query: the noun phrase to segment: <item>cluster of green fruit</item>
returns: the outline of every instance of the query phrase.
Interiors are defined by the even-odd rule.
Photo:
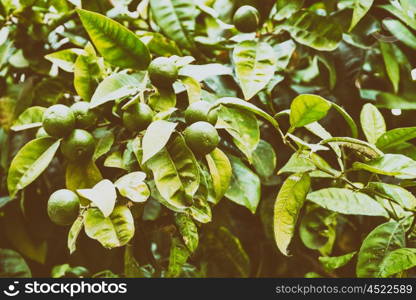
[[[95,141],[93,135],[86,130],[94,128],[98,120],[98,115],[96,111],[90,109],[88,102],[81,101],[74,104],[70,107],[61,104],[57,104],[50,107],[44,113],[42,126],[37,133],[37,137],[50,136],[57,138],[62,138],[61,151],[64,157],[69,160],[81,162],[90,159],[95,149]],[[216,148],[220,140],[218,133],[214,126],[217,121],[217,114],[206,101],[199,101],[189,105],[185,112],[185,119],[187,126],[183,132],[185,140],[190,149],[197,155],[206,155]],[[48,215],[54,223],[65,226],[71,224],[78,217],[80,206],[80,199],[73,191],[62,189],[53,193],[48,200]],[[150,106],[144,103],[133,102],[122,112],[122,122],[124,127],[132,132],[139,132],[146,129],[153,122],[154,112]],[[148,69],[149,77],[152,84],[159,89],[171,88],[178,77],[178,70],[174,62],[167,58],[160,57],[153,60]]]

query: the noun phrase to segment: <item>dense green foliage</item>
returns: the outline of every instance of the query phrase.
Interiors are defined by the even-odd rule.
[[[416,147],[412,142],[416,135],[415,121],[412,116],[416,107],[416,6],[413,0],[243,0],[87,0],[0,0],[0,276],[113,277],[413,277],[416,264]]]

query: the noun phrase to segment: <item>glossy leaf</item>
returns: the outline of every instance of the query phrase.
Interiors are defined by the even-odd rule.
[[[218,148],[215,148],[211,153],[206,156],[206,158],[211,176],[212,177],[213,185],[215,192],[215,202],[218,203],[225,194],[228,189],[231,182],[232,174],[232,167],[230,162],[227,156]]]
[[[98,183],[91,189],[78,189],[77,192],[79,195],[89,200],[96,206],[99,208],[103,215],[106,219],[113,211],[115,206],[117,196],[115,187],[113,183],[106,178]]]
[[[342,28],[333,18],[316,14],[313,12],[305,10],[307,11],[299,11],[292,15],[286,22],[281,25],[281,28],[289,32],[294,40],[298,41],[297,42],[321,51],[332,51],[337,48],[342,39]]]
[[[150,5],[153,16],[156,22],[165,34],[167,36],[176,42],[180,46],[190,49],[194,47],[193,38],[193,33],[195,29],[197,12],[195,4],[191,1],[181,0],[150,0]]]
[[[259,91],[266,87],[266,86],[273,77],[276,67],[276,56],[272,47],[266,43],[248,40],[239,44],[234,48],[233,57],[234,63],[235,65],[237,78],[241,86],[245,99],[248,100],[255,96]]]
[[[66,49],[54,52],[47,55],[44,57],[48,60],[59,67],[63,70],[67,72],[73,72],[75,63],[76,60],[79,55],[83,54],[83,50],[82,49],[74,48],[69,48],[71,49]]]
[[[87,44],[85,48],[85,53],[79,55],[76,60],[74,64],[74,87],[79,96],[85,101],[89,102],[91,99],[97,87],[100,80],[104,74],[103,70],[103,63],[102,59],[97,58],[94,48],[91,44]]]
[[[125,27],[113,20],[97,13],[81,9],[77,9],[77,11],[84,27],[88,33],[92,41],[102,56],[110,63],[116,66],[124,68],[146,69],[150,62],[150,55],[148,49],[139,38],[139,37]]]
[[[115,139],[114,134],[110,131],[105,133],[102,137],[98,139],[93,156],[93,161],[95,161],[101,157],[102,156],[106,154],[110,151]]]
[[[387,73],[388,76],[393,86],[395,94],[396,93],[397,93],[399,88],[400,76],[400,66],[398,61],[397,60],[394,50],[394,46],[390,43],[380,42],[380,47],[384,61]]]
[[[169,140],[175,129],[178,123],[174,123],[163,120],[157,120],[149,125],[143,138],[142,146],[143,148],[143,153],[142,164],[144,164],[151,158],[164,148]]]
[[[49,137],[36,139],[31,141],[21,148],[12,161],[8,172],[7,183],[8,189],[11,197],[14,197],[18,191],[23,189],[31,183],[48,167],[60,145],[60,141]]]
[[[102,180],[102,176],[100,171],[96,165],[93,161],[89,161],[82,164],[75,162],[71,162],[67,164],[66,171],[66,188],[75,191],[78,189],[91,188],[100,181]]]
[[[130,200],[137,203],[144,202],[148,199],[150,195],[150,191],[144,180],[146,177],[146,173],[142,172],[133,172],[123,176],[116,181],[114,185],[116,186],[122,196],[126,197]]]
[[[383,207],[375,200],[366,194],[343,188],[325,188],[308,194],[307,199],[329,210],[348,215],[356,215],[379,216],[388,217],[387,213]]]
[[[416,208],[416,197],[412,193],[405,189],[397,185],[389,184],[381,182],[369,182],[367,186],[371,189],[375,189],[379,193],[393,200],[401,205],[406,208],[411,209]]]
[[[402,248],[393,251],[389,253],[381,263],[380,272],[380,277],[386,278],[391,276],[402,272],[412,268],[416,266],[416,248]]]
[[[253,167],[255,168],[256,172],[262,179],[266,179],[273,175],[276,168],[277,163],[277,159],[276,154],[272,146],[267,142],[263,140],[260,140],[256,148],[253,153]]]
[[[233,140],[236,145],[246,156],[249,161],[252,162],[252,156],[260,140],[260,131],[257,119],[253,113],[237,108],[226,107],[222,107],[219,112],[219,118],[216,127],[219,128],[224,128],[233,138]]]
[[[84,225],[86,234],[91,238],[100,242],[102,246],[109,249],[122,246],[128,243],[134,235],[135,230],[133,217],[129,209],[125,206],[115,206],[113,211],[109,217],[104,217],[100,210],[97,208],[89,208],[86,213]]]
[[[67,246],[70,252],[70,254],[74,253],[76,249],[76,245],[77,239],[84,225],[84,215],[80,215],[74,222],[71,227],[68,234]]]
[[[188,207],[190,200],[196,192],[200,184],[199,172],[197,162],[193,154],[186,144],[183,137],[178,135],[167,147],[151,158],[147,163],[147,165],[152,172],[155,179],[156,187],[164,199],[172,205],[181,209]]]
[[[372,161],[365,163],[356,162],[353,164],[353,168],[359,170],[365,170],[374,173],[384,175],[394,176],[400,179],[412,179],[416,178],[416,162],[408,157],[400,154],[386,154],[380,158],[372,160]]]
[[[379,278],[382,273],[382,263],[387,256],[393,251],[397,249],[405,247],[405,233],[403,225],[395,221],[390,221],[380,225],[370,232],[363,242],[359,251],[357,260],[356,273],[358,277],[372,277]]]
[[[295,174],[286,179],[281,188],[277,196],[274,207],[274,230],[276,243],[281,253],[288,256],[288,247],[293,237],[297,221],[300,211],[303,206],[306,196],[310,188],[310,178],[308,174],[304,173],[305,174]]]
[[[331,104],[326,100],[320,96],[312,95],[305,95],[307,94],[296,97],[292,102],[290,112],[290,122],[292,127],[296,128],[301,127],[319,120],[326,116],[327,112],[331,108]]]
[[[225,97],[220,99],[219,99],[212,108],[213,109],[218,106],[222,105],[228,107],[233,107],[242,109],[253,113],[258,116],[263,118],[272,124],[274,128],[279,129],[279,126],[276,120],[271,116],[270,115],[251,103],[245,101],[238,98],[229,97]]]
[[[350,31],[354,28],[367,13],[369,11],[373,4],[374,0],[354,0],[353,13],[352,19],[350,27]]]
[[[226,197],[232,201],[240,205],[247,207],[253,214],[255,213],[260,200],[261,193],[260,186],[260,181],[259,177],[248,168],[241,160],[241,159],[234,156],[229,155],[230,160],[232,168],[232,177],[231,182],[228,189],[225,194]],[[251,189],[247,189],[248,186]]]
[[[378,138],[376,142],[376,146],[380,149],[387,149],[392,148],[410,140],[416,138],[416,127],[405,127],[403,128],[397,128],[390,130],[386,132]]]
[[[38,106],[32,106],[24,111],[13,124],[11,128],[11,130],[16,131],[20,131],[35,128],[42,126],[42,124],[43,114],[46,109],[46,108]]]
[[[97,88],[92,96],[91,101],[90,107],[94,108],[113,100],[122,98],[133,94],[139,92],[143,88],[143,84],[136,76],[119,73],[115,73],[106,78],[98,84]]]
[[[376,145],[377,140],[386,132],[386,125],[383,117],[381,113],[373,104],[367,103],[363,107],[360,114],[361,126],[368,142]],[[382,148],[377,143],[377,147]]]

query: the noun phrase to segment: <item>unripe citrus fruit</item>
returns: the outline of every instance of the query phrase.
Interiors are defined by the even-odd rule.
[[[260,19],[260,15],[257,9],[253,7],[248,5],[244,5],[239,8],[235,13],[233,18],[233,22],[235,26],[240,32],[247,33],[254,32],[257,30],[259,23]]]
[[[78,128],[83,129],[87,129],[92,127],[97,123],[98,117],[96,113],[89,108],[89,103],[84,101],[80,101],[73,104],[70,108],[74,115],[75,119],[75,127]]]
[[[73,192],[69,190],[65,189],[61,189],[54,192],[50,197],[48,201],[47,207],[47,211],[50,218],[55,224],[64,226],[69,225],[74,222],[77,217],[79,213],[79,209],[80,205],[79,197]]]
[[[210,123],[202,121],[194,123],[185,129],[184,134],[185,139],[186,143],[191,150],[195,153],[201,155],[205,155],[209,153],[216,148],[219,143],[219,136],[217,130]]]
[[[159,88],[167,88],[171,87],[176,80],[178,76],[178,70],[176,66],[172,61],[165,57],[160,57],[153,60],[150,64],[148,69],[149,77],[153,85]]]
[[[71,108],[61,104],[57,104],[50,107],[44,112],[42,125],[47,133],[52,136],[57,137],[62,137],[66,136],[71,133],[75,126],[75,119],[74,115],[70,109]]]
[[[125,111],[123,113],[122,117],[124,126],[131,131],[140,131],[146,129],[153,120],[153,112],[151,108],[147,104],[141,103],[136,103],[131,106]]]
[[[217,121],[218,114],[214,111],[210,111],[211,107],[211,104],[206,101],[199,101],[193,103],[189,105],[185,112],[185,119],[188,124],[191,124],[199,121],[203,121],[211,123],[213,125],[215,125]]]
[[[87,159],[91,157],[95,149],[95,141],[93,137],[89,132],[82,129],[75,129],[69,136],[64,139],[61,145],[61,150],[64,156],[69,160],[73,161]]]

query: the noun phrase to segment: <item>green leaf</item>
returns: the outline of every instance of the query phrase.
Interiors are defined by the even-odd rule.
[[[80,9],[76,9],[79,15],[82,23],[89,35],[92,41],[105,60],[114,65],[123,68],[146,69],[150,62],[150,55],[148,49],[139,38],[138,36],[128,29],[117,22],[100,14]]]
[[[45,137],[37,139],[31,141],[22,147],[11,162],[7,180],[7,184],[10,196],[14,197],[18,191],[23,189],[31,183],[48,167],[60,145],[60,140],[48,137]]]
[[[146,177],[146,173],[142,172],[133,172],[119,178],[115,183],[115,185],[119,191],[122,196],[126,197],[130,200],[137,203],[144,202],[148,199],[150,195],[150,191],[148,187],[144,181]]]
[[[310,11],[302,10],[294,14],[284,23],[278,27],[289,32],[294,40],[301,44],[308,46],[320,51],[332,51],[337,48],[342,39],[342,27],[338,24],[334,18],[326,16],[322,16]]]
[[[199,222],[203,224],[211,222],[212,218],[212,211],[210,206],[207,200],[199,194],[199,189],[193,200],[193,205],[188,209],[192,217]]]
[[[189,105],[190,104],[197,102],[201,100],[201,86],[197,80],[191,77],[186,76],[181,78],[181,82],[184,84],[187,91],[189,101]]]
[[[0,278],[28,278],[32,277],[31,271],[25,260],[23,258],[19,253],[13,250],[9,249],[0,249]]]
[[[76,60],[79,55],[83,54],[84,51],[82,49],[74,48],[69,48],[71,49],[66,49],[54,52],[47,55],[45,55],[45,58],[62,69],[63,70],[67,72],[73,72],[74,70],[74,65]]]
[[[232,177],[231,182],[228,189],[225,194],[226,197],[232,201],[249,209],[253,214],[255,213],[260,200],[261,195],[261,191],[260,180],[257,175],[250,170],[242,161],[242,160],[234,156],[230,155],[229,156],[232,168]],[[246,187],[250,187],[249,189]]]
[[[386,154],[382,157],[366,163],[354,162],[352,167],[357,170],[365,170],[374,173],[384,175],[394,176],[400,179],[412,179],[416,178],[416,162],[408,157],[400,154]]]
[[[362,278],[380,278],[383,270],[381,269],[383,260],[389,255],[389,253],[397,249],[405,247],[405,231],[403,225],[395,221],[390,221],[380,225],[370,232],[363,242],[359,251],[358,256],[356,270],[357,277]]]
[[[150,124],[145,133],[142,144],[143,149],[143,153],[142,164],[144,164],[151,158],[164,148],[168,142],[176,127],[178,123],[174,123],[163,120],[157,120]]]
[[[369,196],[363,193],[354,191],[344,188],[325,188],[308,194],[307,199],[329,210],[348,215],[356,215],[379,216],[389,217],[384,208],[375,200]]]
[[[115,207],[113,211],[109,217],[104,217],[100,210],[97,208],[89,208],[86,213],[84,225],[86,234],[91,238],[100,242],[102,246],[109,249],[126,245],[134,235],[135,230],[133,217],[129,209],[125,206],[120,205]]]
[[[191,253],[195,252],[198,246],[199,240],[198,230],[196,225],[190,216],[186,214],[181,213],[177,213],[176,215],[175,213],[175,222],[178,228],[184,242],[187,247]]]
[[[331,105],[328,101],[321,97],[316,95],[310,95],[306,94],[296,97],[292,102],[290,112],[290,123],[293,128],[297,128],[302,127],[308,124],[318,121],[324,117],[325,117],[331,107]]]
[[[100,181],[102,180],[102,176],[100,171],[96,165],[93,161],[83,162],[85,163],[73,162],[69,162],[66,168],[66,187],[74,192],[78,189],[91,188]]]
[[[101,82],[100,82],[91,99],[90,108],[94,108],[113,100],[118,99],[134,94],[138,92],[144,88],[143,82],[136,76],[122,73],[115,73],[106,78]]]
[[[305,173],[311,171],[316,170],[316,166],[315,165],[310,158],[310,154],[309,151],[299,151],[292,154],[292,155],[286,164],[280,169],[278,173],[279,175],[285,173]]]
[[[147,166],[153,173],[157,189],[167,202],[175,207],[182,209],[188,207],[190,201],[198,189],[200,181],[199,172],[197,162],[192,152],[187,146],[182,136],[178,135],[172,142],[168,144],[166,148],[159,152],[147,162]]]
[[[381,51],[384,61],[387,73],[388,76],[393,86],[395,94],[396,93],[397,93],[399,88],[400,76],[400,66],[394,51],[393,45],[389,43],[379,41]]]
[[[80,196],[89,200],[96,206],[99,208],[105,218],[107,218],[113,211],[116,202],[117,196],[115,187],[113,183],[106,178],[98,183],[91,189],[78,189],[77,192]]]
[[[186,247],[178,238],[174,237],[172,240],[171,245],[169,259],[169,263],[167,272],[166,277],[171,278],[179,277],[180,276],[182,272],[182,268],[188,259],[190,255],[189,251]]]
[[[416,138],[416,127],[406,127],[402,128],[397,128],[390,130],[386,132],[377,139],[376,144],[377,147],[383,150],[392,148],[410,140]]]
[[[248,40],[242,42],[235,47],[233,53],[233,58],[236,70],[237,78],[241,86],[245,99],[248,100],[252,98],[260,91],[266,87],[266,86],[272,78],[276,69],[276,56],[273,49],[269,44],[262,42],[257,42],[253,40]]]
[[[275,6],[276,13],[273,15],[273,19],[277,21],[280,21],[285,19],[289,17],[302,8],[304,3],[304,0],[277,0]]]
[[[157,93],[152,94],[149,99],[149,103],[148,103],[152,108],[154,110],[158,112],[165,112],[175,108],[177,100],[176,95],[173,89],[159,89]]]
[[[257,173],[262,179],[266,179],[270,177],[274,174],[276,168],[277,162],[276,154],[272,146],[267,142],[263,140],[260,140],[256,148],[253,153],[253,166]]]
[[[362,108],[360,116],[361,126],[368,142],[376,145],[377,140],[386,132],[386,126],[384,118],[380,111],[373,105],[367,102]],[[377,147],[381,148],[377,143]]]
[[[42,126],[42,124],[43,114],[46,109],[46,108],[38,106],[32,106],[25,110],[12,125],[11,130],[16,131],[20,131],[34,128]]]
[[[385,18],[382,23],[396,38],[407,46],[413,49],[414,50],[416,50],[416,37],[403,23],[396,19],[389,18]]]
[[[278,248],[284,255],[288,255],[288,247],[293,237],[297,221],[300,211],[303,206],[306,196],[310,188],[310,178],[308,174],[304,173],[305,174],[294,174],[287,178],[283,184],[277,196],[274,207],[274,226],[275,240]]]
[[[219,118],[216,127],[225,129],[233,138],[233,140],[236,145],[246,156],[250,163],[252,161],[252,155],[256,148],[260,140],[260,131],[257,119],[253,113],[237,108],[226,107],[222,106],[219,112]]]
[[[350,27],[349,30],[350,31],[354,28],[367,13],[369,11],[373,4],[374,0],[354,0],[353,14]]]
[[[412,268],[416,266],[416,248],[401,248],[390,252],[384,259],[381,264],[380,271],[380,277],[385,278],[400,273],[404,271]]]
[[[322,257],[324,256],[319,257],[319,261],[327,272],[332,272],[335,270],[344,266],[350,262],[357,252],[358,251],[353,251],[355,252],[348,253],[344,255],[340,256],[332,257]]]
[[[150,5],[153,16],[156,22],[165,34],[167,36],[176,42],[181,47],[190,49],[194,48],[193,35],[196,23],[196,17],[198,12],[193,1],[181,0],[150,0]]]
[[[232,174],[232,167],[230,162],[227,156],[218,148],[216,148],[210,153],[206,157],[206,158],[212,179],[215,192],[215,203],[219,202],[225,194],[228,189],[231,182]]]
[[[85,53],[79,55],[76,60],[74,66],[74,87],[79,96],[85,101],[89,102],[92,97],[100,79],[101,79],[104,74],[103,70],[103,61],[97,58],[94,48],[91,44],[87,44],[85,48]]]
[[[95,150],[93,156],[93,161],[95,161],[101,157],[102,156],[106,154],[110,151],[115,139],[114,134],[110,131],[108,131],[100,138],[96,144]]]
[[[254,113],[254,114],[263,118],[272,124],[275,129],[279,130],[279,126],[276,120],[271,116],[253,104],[238,98],[230,97],[226,97],[219,99],[211,109],[212,110],[221,105],[228,107],[233,107],[248,111]]]
[[[371,189],[375,189],[378,192],[392,199],[404,207],[410,209],[416,209],[416,197],[411,193],[405,189],[397,185],[389,184],[381,182],[370,182],[366,185]]]
[[[84,225],[84,214],[82,214],[75,220],[70,229],[68,234],[67,245],[70,252],[70,254],[74,253],[76,249],[76,242],[79,235]]]

